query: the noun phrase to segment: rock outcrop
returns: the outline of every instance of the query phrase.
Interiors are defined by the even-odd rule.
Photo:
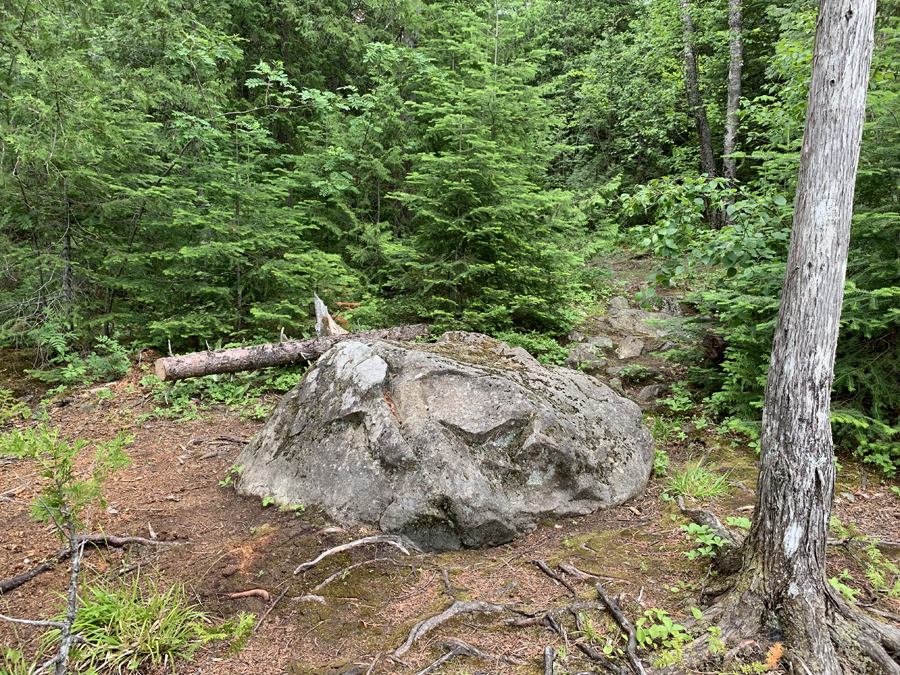
[[[405,535],[424,549],[443,550],[501,544],[533,529],[542,520],[579,515],[619,504],[644,492],[652,468],[653,446],[637,405],[621,397],[595,378],[563,368],[542,366],[526,352],[479,334],[447,333],[435,344],[415,344],[343,342],[328,352],[281,402],[265,426],[236,460],[244,467],[238,487],[242,493],[272,497],[284,504],[319,504],[330,517],[344,524],[375,526],[386,532]]]

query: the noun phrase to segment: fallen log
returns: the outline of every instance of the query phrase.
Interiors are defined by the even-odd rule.
[[[314,361],[336,344],[345,340],[377,340],[410,341],[428,334],[429,327],[426,323],[331,336],[325,336],[300,340],[202,352],[162,358],[156,361],[155,372],[161,381],[170,381],[213,374],[231,373]]]

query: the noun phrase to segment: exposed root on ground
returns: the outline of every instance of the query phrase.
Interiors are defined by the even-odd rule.
[[[739,645],[724,655],[713,653],[709,636],[700,638],[684,650],[685,657],[683,665],[660,670],[665,673],[692,672],[719,672],[738,656],[745,645],[756,644],[764,648],[780,642],[784,647],[782,661],[795,673],[801,675],[843,675],[849,673],[884,673],[888,675],[900,675],[900,629],[884,623],[848,603],[823,579],[818,594],[783,598],[774,606],[746,583],[741,583],[721,603],[704,613],[703,620],[721,629],[721,640],[728,646]]]

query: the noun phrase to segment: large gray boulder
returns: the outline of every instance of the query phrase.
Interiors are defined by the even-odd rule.
[[[479,334],[447,333],[435,344],[343,341],[321,357],[315,367],[283,399],[267,423],[236,461],[244,467],[239,483],[241,493],[273,497],[281,504],[319,504],[330,517],[343,524],[375,526],[385,532],[403,534],[426,550],[445,550],[501,544],[533,529],[540,520],[581,515],[619,504],[644,492],[652,468],[653,446],[637,405],[621,397],[595,378],[563,368],[542,366],[526,352]]]

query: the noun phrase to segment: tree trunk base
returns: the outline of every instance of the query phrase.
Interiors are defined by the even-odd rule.
[[[784,652],[781,661],[795,675],[846,675],[881,674],[900,675],[900,630],[874,618],[851,606],[823,579],[816,593],[789,597],[785,594],[777,603],[767,601],[760,585],[744,577],[722,601],[704,613],[703,620],[721,630],[720,640],[724,643],[726,652],[723,656],[720,649],[713,649],[713,638],[703,637],[684,650],[684,664],[660,672],[721,672],[723,667],[729,668],[728,660],[739,656],[741,647],[756,644],[755,656],[764,655],[774,643],[782,643]]]

